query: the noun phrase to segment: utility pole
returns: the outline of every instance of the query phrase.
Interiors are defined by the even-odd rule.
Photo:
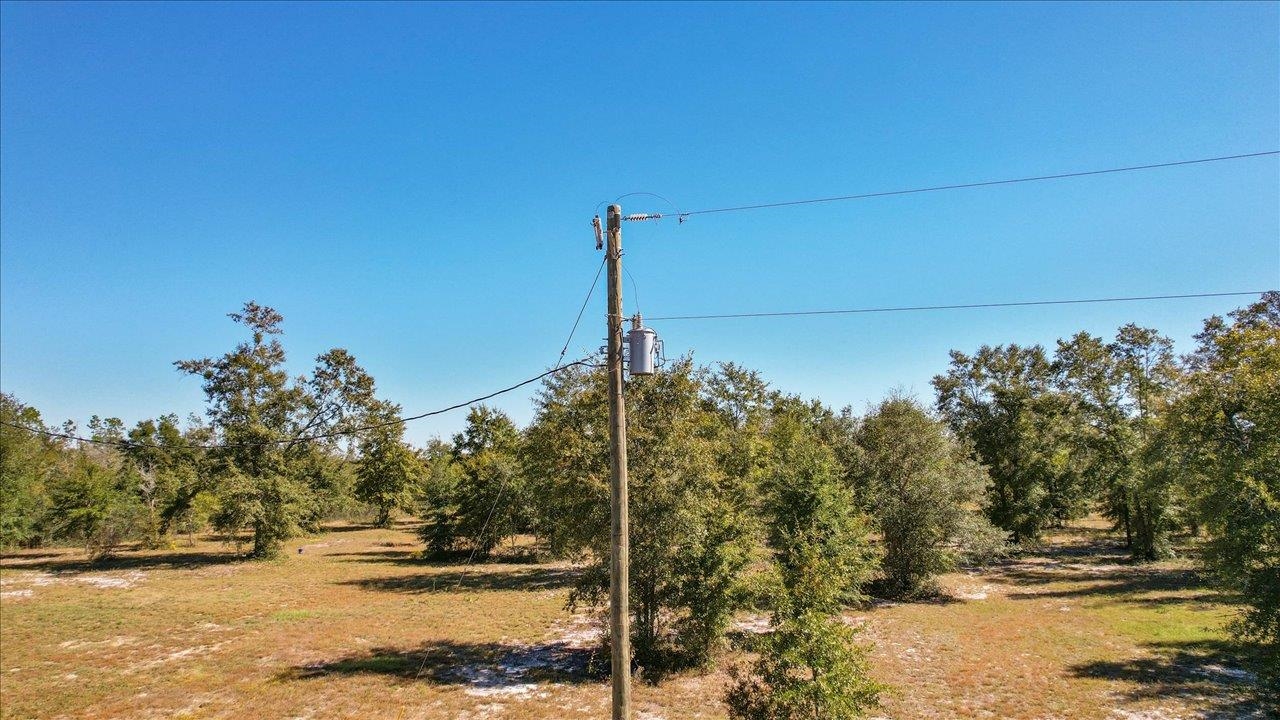
[[[629,541],[626,417],[623,393],[623,319],[621,265],[621,207],[615,204],[609,206],[607,216],[607,245],[608,329],[607,362],[609,383],[611,490],[610,636],[611,640],[612,720],[630,720],[630,673],[631,661],[629,630]]]

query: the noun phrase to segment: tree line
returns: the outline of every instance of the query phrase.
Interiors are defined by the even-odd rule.
[[[701,367],[686,356],[654,376],[629,378],[626,388],[631,489],[631,589],[635,661],[651,676],[711,662],[741,608],[769,611],[775,631],[761,641],[759,660],[738,674],[727,699],[735,717],[847,717],[873,705],[880,689],[866,677],[864,656],[839,610],[868,596],[913,598],[935,592],[934,577],[962,563],[982,563],[1038,541],[1046,531],[1097,510],[1113,520],[1137,562],[1167,558],[1179,533],[1195,539],[1212,576],[1244,601],[1236,632],[1280,650],[1280,293],[1267,293],[1257,302],[1206,322],[1191,354],[1177,356],[1169,339],[1148,328],[1126,324],[1110,340],[1080,332],[1053,347],[1006,345],[952,353],[949,368],[933,380],[933,404],[895,393],[861,415],[776,390],[759,373],[730,362]],[[497,409],[475,405],[458,435],[415,448],[406,443],[398,404],[378,397],[373,378],[342,348],[321,354],[309,376],[289,377],[278,312],[251,302],[232,316],[249,337],[223,356],[177,362],[178,369],[201,380],[207,416],[182,422],[171,414],[127,428],[117,419],[89,421],[95,446],[13,429],[46,429],[38,412],[6,394],[2,399],[0,543],[12,547],[76,541],[98,555],[131,541],[157,548],[207,528],[249,541],[253,557],[277,556],[286,540],[331,518],[363,515],[383,526],[402,514],[416,515],[425,553],[483,559],[518,537],[536,537],[535,551],[581,562],[584,570],[570,598],[573,605],[601,606],[608,592],[609,466],[607,382],[602,369],[575,365],[544,379],[533,421],[523,429]]]

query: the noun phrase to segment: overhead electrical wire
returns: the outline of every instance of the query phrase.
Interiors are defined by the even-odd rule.
[[[654,316],[647,319],[655,321],[708,320],[910,312],[1086,304],[1248,296],[1259,295],[1276,290],[1207,293],[1196,293],[1096,298],[906,306],[819,310]],[[439,415],[508,393],[559,372],[578,366],[595,366],[592,358],[588,357],[555,367],[518,383],[473,399],[435,410],[379,423],[294,438],[247,443],[199,444],[176,447],[126,439],[108,440],[87,437],[4,421],[0,424],[39,435],[99,445],[145,447],[161,449],[188,449],[213,450],[293,444],[353,435],[363,432]]]
[[[1271,291],[1205,293],[1098,298],[1085,299],[1046,300],[935,305],[819,310],[711,314],[655,316],[645,319],[651,321],[671,321],[807,316],[908,312],[968,309],[998,308],[1145,301],[1176,299],[1205,298],[1256,295]]]
[[[1280,149],[1248,153],[1184,160],[1160,163],[1033,176],[1009,179],[993,180],[846,195],[725,207],[687,211],[676,211],[676,217],[682,222],[690,216],[823,203],[943,191],[1043,181],[1147,170],[1261,157],[1280,155]],[[624,216],[625,220],[662,219],[663,213],[641,213]]]
[[[641,308],[638,296],[638,288],[634,277],[625,265],[623,269],[631,284],[632,292],[632,302],[635,306],[637,312],[640,312]]]
[[[4,425],[36,434],[98,445],[144,447],[171,450],[189,449],[212,450],[283,445],[287,445],[346,436],[438,415],[468,406],[515,390],[572,367],[591,364],[591,358],[584,358],[551,369],[513,385],[467,401],[436,410],[369,425],[294,438],[256,442],[200,445],[170,446],[124,439],[116,440],[106,440],[29,427],[18,423],[0,421]]]
[[[576,317],[570,332],[563,346],[555,367],[559,368],[580,323],[586,308],[590,301],[606,263],[607,258],[603,258],[596,272],[594,279]]]
[[[193,449],[210,450],[279,445],[290,445],[318,440],[354,435],[359,433],[438,415],[468,406],[518,389],[560,371],[576,366],[592,364],[590,358],[585,358],[566,364],[562,362],[597,285],[605,264],[602,260],[555,365],[552,369],[508,387],[471,400],[428,412],[355,428],[293,438],[249,443],[233,443],[202,445],[190,445],[180,448],[126,439],[106,440],[86,437],[39,428],[33,428],[17,423],[0,420],[0,424],[40,435],[99,445],[145,447],[161,449]]]
[[[586,308],[598,284],[600,276],[606,264],[607,257],[602,259],[593,279],[592,283],[576,317],[570,332],[563,346],[554,369],[560,369],[563,359],[580,323]],[[487,513],[477,538],[483,542],[495,512],[505,493],[508,483],[509,475],[504,475],[498,491]],[[458,575],[455,589],[461,586],[476,557],[479,547],[478,543],[473,546],[467,559]],[[438,577],[433,583],[433,590],[438,582]],[[584,364],[585,360],[573,364]]]
[[[1280,149],[1250,153],[1085,171],[887,191],[686,211],[675,210],[680,221],[690,216],[902,195],[1100,175],[1280,155]],[[1057,305],[1254,295],[1263,291],[1035,301],[798,311],[659,316],[648,318],[654,321],[698,320],[878,313]],[[293,444],[353,435],[362,432],[442,414],[513,391],[570,367],[591,364],[590,357],[562,365],[565,355],[597,284],[605,263],[602,261],[555,366],[547,371],[511,386],[465,402],[428,412],[355,428],[286,439],[256,442],[185,446],[191,449],[213,450]],[[103,440],[31,427],[1,420],[0,424],[36,434],[93,444],[175,449],[157,444],[130,440]],[[662,213],[625,215],[625,220],[662,219]],[[650,195],[672,203],[664,197],[651,193],[632,193],[629,195]]]

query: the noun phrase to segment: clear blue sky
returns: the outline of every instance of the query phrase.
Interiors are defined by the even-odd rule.
[[[1149,163],[1280,148],[1280,15],[1277,4],[752,5],[494,4],[9,4],[0,8],[0,385],[55,421],[101,413],[132,421],[166,412],[202,411],[202,393],[170,363],[226,351],[241,337],[226,315],[250,298],[281,310],[295,372],[331,346],[347,347],[408,413],[434,409],[526,378],[553,363],[600,260],[588,222],[598,202],[636,191],[657,192],[690,209]],[[1280,286],[1280,161],[1268,158],[1130,174],[694,218],[625,227],[626,262],[647,315],[853,307],[1265,289]],[[1128,320],[1159,327],[1186,349],[1202,318],[1243,303],[1244,298],[1098,306],[657,324],[671,355],[692,351],[699,362],[733,360],[761,370],[777,387],[859,410],[897,386],[931,399],[929,378],[946,367],[948,349],[1009,342],[1048,343],[1081,329],[1107,335]],[[597,347],[603,334],[603,294],[596,295],[570,354]],[[410,426],[412,442],[460,427],[460,412]],[[528,391],[495,402],[522,423],[531,417]],[[656,199],[626,199],[625,211],[666,210]]]

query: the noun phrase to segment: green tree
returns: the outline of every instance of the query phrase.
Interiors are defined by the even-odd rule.
[[[1247,606],[1234,628],[1243,636],[1264,643],[1269,649],[1271,682],[1280,687],[1280,582],[1280,293],[1268,292],[1259,301],[1230,314],[1231,323],[1218,316],[1209,318],[1197,338],[1199,347],[1190,358],[1187,388],[1170,409],[1171,424],[1181,436],[1199,508],[1210,538],[1203,558],[1209,568],[1242,596]]]
[[[380,527],[390,527],[393,512],[411,509],[423,468],[416,455],[403,441],[404,424],[397,421],[400,410],[400,405],[384,401],[379,403],[365,416],[368,423],[382,426],[362,433],[359,442],[359,459],[357,463],[354,491],[356,498],[375,507],[378,513],[375,523]]]
[[[529,528],[531,521],[528,493],[519,461],[522,439],[519,431],[504,412],[479,404],[469,411],[465,428],[453,438],[450,463],[452,483],[448,486],[436,483],[425,499],[422,535],[431,553],[465,548],[473,555],[487,556],[503,541]]]
[[[815,611],[808,611],[782,620],[770,635],[762,639],[760,655],[748,674],[736,670],[725,699],[730,717],[739,720],[845,720],[862,717],[877,706],[884,687],[869,678],[866,648],[856,643],[856,631],[837,618]]]
[[[984,508],[992,524],[1011,532],[1015,543],[1038,539],[1044,528],[1082,514],[1089,491],[1071,454],[1069,429],[1073,420],[1070,403],[1054,389],[1052,367],[1041,346],[982,346],[973,357],[952,350],[949,371],[932,379],[937,393],[937,407],[956,435],[969,444],[992,478]]]
[[[882,687],[867,676],[866,648],[855,643],[857,632],[838,617],[842,603],[860,599],[859,589],[873,569],[865,525],[855,509],[851,488],[841,480],[833,450],[818,439],[810,415],[802,404],[782,402],[768,432],[771,451],[765,478],[768,538],[779,586],[771,594],[773,632],[760,640],[760,654],[747,673],[735,668],[726,699],[731,717],[746,720],[811,720],[859,717],[878,704]]]
[[[310,378],[298,379],[305,389],[300,425],[294,432],[295,437],[320,435],[326,438],[289,444],[289,458],[306,487],[307,501],[299,524],[308,531],[317,532],[322,519],[349,514],[362,509],[356,506],[355,487],[358,482],[358,453],[366,434],[355,430],[374,423],[373,417],[387,419],[385,402],[375,398],[375,381],[346,349],[334,348],[316,357],[316,366]]]
[[[1135,454],[1137,462],[1131,464],[1130,493],[1131,497],[1134,555],[1141,560],[1156,560],[1173,554],[1169,538],[1175,514],[1172,489],[1177,478],[1172,468],[1161,460],[1169,456],[1168,433],[1162,431],[1163,414],[1181,379],[1174,355],[1172,342],[1154,330],[1129,324],[1119,329],[1111,347],[1129,404],[1128,412],[1137,444]]]
[[[873,516],[883,539],[884,555],[881,564],[887,590],[891,595],[908,597],[932,590],[933,577],[952,568],[963,553],[978,547],[988,548],[1003,543],[1003,532],[994,531],[978,513],[989,478],[983,468],[968,457],[964,449],[949,436],[944,425],[909,398],[892,395],[863,420],[857,437],[865,453],[864,469],[870,491]]]
[[[865,510],[870,506],[862,471],[863,451],[855,437],[859,421],[848,406],[837,412],[816,400],[805,400],[797,396],[774,393],[770,408],[771,418],[790,417],[802,423],[815,440],[830,451],[835,464],[832,468],[841,483],[853,492],[857,504]]]
[[[727,629],[749,554],[750,527],[733,481],[718,466],[721,419],[704,393],[703,377],[686,357],[653,376],[629,378],[626,389],[630,491],[632,639],[637,663],[656,676],[672,668],[706,663]],[[554,552],[587,559],[591,565],[573,594],[574,602],[603,603],[608,587],[609,533],[609,456],[607,386],[603,371],[574,369],[549,377],[539,398],[536,420],[527,432],[526,472],[538,481],[539,531]]]
[[[1074,426],[1083,456],[1087,458],[1086,472],[1102,491],[1104,512],[1125,530],[1127,544],[1136,559],[1155,560],[1172,552],[1168,540],[1174,515],[1172,508],[1174,472],[1161,460],[1171,449],[1164,444],[1169,436],[1160,431],[1160,415],[1177,388],[1179,377],[1170,341],[1153,330],[1130,324],[1119,329],[1114,342],[1104,344],[1101,339],[1083,332],[1059,343],[1055,361],[1062,387],[1070,394],[1083,419]]]
[[[455,526],[453,518],[457,511],[456,502],[460,480],[460,469],[454,459],[452,446],[448,442],[436,438],[431,440],[419,455],[424,471],[418,495],[421,516],[424,521],[419,533],[426,546],[427,554],[438,555],[445,553],[453,546]]]
[[[249,301],[241,313],[231,313],[229,317],[249,330],[252,338],[221,357],[176,362],[181,371],[201,377],[209,406],[207,413],[224,447],[214,453],[215,471],[219,475],[218,493],[220,509],[214,523],[227,532],[250,526],[253,533],[253,556],[263,558],[279,555],[283,541],[298,533],[305,513],[307,488],[291,464],[287,444],[299,429],[298,420],[305,407],[305,385],[292,382],[284,367],[286,353],[278,338],[284,317],[272,309]]]
[[[127,486],[122,481],[126,479],[103,453],[86,448],[74,451],[50,489],[54,532],[56,536],[80,540],[91,557],[110,554],[124,541],[138,532],[143,521],[141,508]]]
[[[610,471],[607,381],[603,370],[574,367],[547,377],[535,401],[536,417],[527,430],[522,460],[526,474],[538,489],[535,498],[535,522],[538,535],[554,556],[586,560],[594,550],[604,550],[604,559],[608,559],[608,530],[610,521],[609,492]],[[629,411],[629,419],[638,413]]]
[[[815,429],[803,417],[784,410],[773,419],[768,432],[770,450],[763,488],[766,539],[786,593],[783,599],[790,616],[809,610],[827,613],[836,612],[842,604],[861,600],[861,586],[871,576],[875,563],[867,537],[867,522],[857,509],[851,488],[842,481],[834,452],[818,438]]]
[[[765,467],[769,450],[766,433],[773,407],[778,398],[778,393],[770,389],[758,372],[733,363],[720,363],[701,374],[703,402],[720,418],[716,426],[720,435],[714,445],[718,464],[726,477],[738,479],[737,488],[743,495],[737,501],[745,504],[758,495],[754,483]]]
[[[210,453],[211,471],[216,475],[219,510],[213,521],[221,529],[231,532],[250,527],[253,535],[253,557],[264,558],[279,555],[283,542],[306,528],[315,528],[334,498],[340,496],[346,463],[335,455],[338,434],[348,432],[357,424],[373,398],[373,381],[345,350],[334,349],[318,357],[313,376],[291,379],[285,369],[286,353],[279,339],[283,317],[271,308],[248,301],[241,312],[228,315],[249,330],[252,338],[220,357],[175,362],[181,371],[201,377],[208,404],[207,414],[221,446]],[[307,440],[315,436],[332,436],[323,440]]]
[[[25,405],[11,394],[0,394],[0,547],[37,546],[44,540],[49,518],[49,484],[57,471],[65,450],[63,441],[40,434],[45,428],[39,412],[34,408]]]
[[[107,555],[113,552],[125,541],[142,535],[145,525],[145,511],[137,493],[140,477],[123,459],[112,443],[120,443],[124,433],[123,423],[117,418],[102,420],[94,415],[89,424],[91,438],[99,444],[83,443],[65,456],[49,487],[53,536],[80,540],[91,557]]]
[[[188,518],[199,495],[210,490],[210,478],[205,453],[199,446],[209,440],[208,429],[196,424],[185,432],[180,428],[177,415],[166,415],[154,420],[140,421],[119,444],[127,465],[138,475],[137,492],[145,511],[142,532],[144,542],[153,548],[171,542],[171,534],[179,523]]]

